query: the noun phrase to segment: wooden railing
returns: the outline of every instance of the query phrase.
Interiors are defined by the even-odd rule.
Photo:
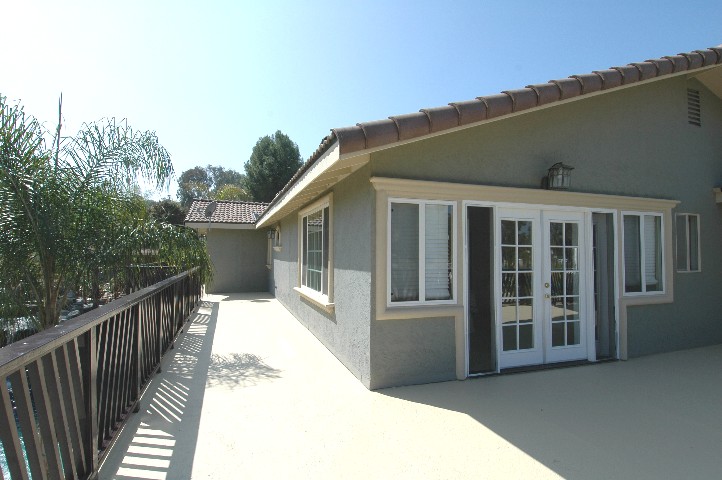
[[[95,478],[101,461],[107,453],[119,430],[132,412],[138,411],[140,398],[155,372],[159,371],[162,356],[170,348],[200,299],[201,287],[197,270],[190,270],[123,297],[111,303],[11,345],[0,349],[0,437],[7,461],[8,471],[0,471],[4,479]]]

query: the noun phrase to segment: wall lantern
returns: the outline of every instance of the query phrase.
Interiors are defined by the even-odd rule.
[[[569,190],[571,183],[571,171],[575,168],[559,162],[549,168],[546,180],[546,188],[550,190]]]

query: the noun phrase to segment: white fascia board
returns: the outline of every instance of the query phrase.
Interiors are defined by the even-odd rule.
[[[254,224],[228,223],[215,223],[211,222],[210,224],[207,222],[186,222],[185,225],[187,227],[197,229],[209,229],[209,225],[211,229],[252,230],[256,228]]]
[[[268,224],[273,217],[295,197],[330,168],[339,160],[340,155],[339,143],[337,139],[332,146],[298,179],[288,191],[284,193],[280,201],[271,208],[266,211],[256,224],[256,228],[261,228]]]

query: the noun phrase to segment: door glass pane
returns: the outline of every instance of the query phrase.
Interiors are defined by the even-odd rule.
[[[552,347],[565,346],[564,329],[565,322],[552,322]]]
[[[567,246],[579,246],[578,239],[578,224],[574,222],[565,223],[565,235],[564,233],[565,243],[563,243]]]
[[[529,349],[533,348],[533,324],[525,324],[519,326],[519,349]]]
[[[564,297],[552,297],[551,302],[551,309],[552,321],[564,320],[565,318],[564,311],[565,313],[564,302]]]
[[[518,273],[518,297],[531,297],[533,294],[533,287],[532,283],[533,279],[533,273]]]
[[[576,272],[570,273],[569,272],[565,274],[566,276],[566,295],[579,295],[579,273]]]
[[[518,269],[521,271],[529,271],[533,269],[532,252],[532,247],[518,247]]]
[[[579,297],[566,297],[566,310],[565,312],[567,320],[579,319]]]
[[[550,246],[560,246],[564,245],[564,235],[563,224],[554,222],[550,223]]]
[[[516,308],[516,299],[503,299],[502,302],[502,323],[513,323],[517,321]]]
[[[530,299],[520,299],[518,302],[518,318],[520,323],[527,323],[533,321],[533,299],[529,298]]]
[[[551,272],[551,295],[556,296],[560,296],[564,294],[564,272]]]
[[[502,327],[502,335],[503,351],[517,350],[517,325],[510,325]]]
[[[516,288],[516,273],[502,273],[502,297],[517,297]]]
[[[567,327],[567,345],[578,345],[580,342],[580,321],[574,321],[566,323]]]
[[[532,221],[518,221],[518,245],[525,245],[529,246],[532,245]]]
[[[516,245],[516,221],[502,220],[501,224],[501,228],[502,244],[507,245]]]
[[[564,270],[564,248],[556,248],[552,247],[550,250],[551,256],[551,270]]]
[[[513,247],[502,247],[502,270],[507,271],[511,270],[513,272],[516,268],[516,248],[512,246]]]
[[[565,248],[565,266],[566,270],[576,270],[578,267],[578,248]]]

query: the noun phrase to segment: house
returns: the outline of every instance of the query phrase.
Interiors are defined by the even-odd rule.
[[[334,130],[255,222],[270,240],[270,290],[368,389],[458,379],[538,365],[619,359],[722,342],[722,193],[722,46],[579,75]]]
[[[206,287],[206,293],[233,292],[251,292],[266,291],[268,287],[268,279],[267,238],[265,232],[255,229],[255,222],[269,205],[264,203],[233,201],[217,201],[194,199],[185,218],[185,225],[199,231],[206,239],[208,251],[214,267],[213,279]]]

